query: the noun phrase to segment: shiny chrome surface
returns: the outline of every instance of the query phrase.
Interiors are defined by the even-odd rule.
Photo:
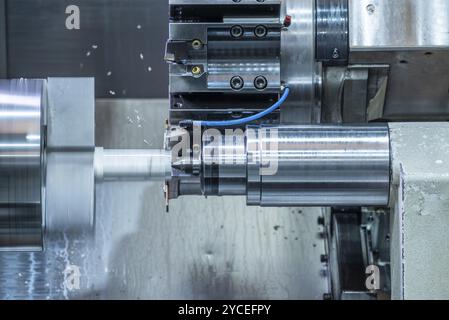
[[[298,206],[387,206],[389,198],[390,176],[390,155],[388,125],[343,126],[329,125],[316,126],[260,126],[248,127],[243,138],[236,135],[225,136],[219,139],[206,131],[203,148],[202,193],[206,195],[246,195],[248,205],[281,207]],[[199,188],[190,188],[188,194],[193,190],[200,191]]]
[[[247,148],[256,156],[249,156],[248,160],[251,165],[252,170],[248,170],[248,181],[252,181],[252,189],[248,190],[248,201],[250,205],[273,206],[382,206],[388,205],[390,180],[390,152],[388,127],[384,125],[372,126],[309,126],[263,127],[256,129],[256,138],[249,139]],[[272,173],[268,169],[265,173],[260,174],[263,167],[268,165],[275,169]]]
[[[171,152],[163,150],[105,150],[102,148],[96,148],[95,155],[95,173],[97,180],[146,180],[163,181],[171,177]]]
[[[37,80],[0,80],[0,250],[40,250],[42,246],[42,202],[41,198],[42,192],[41,188],[42,174],[41,169],[42,163],[41,154],[42,122],[41,124],[43,81]]]
[[[207,130],[203,136],[203,140],[202,163],[203,167],[202,174],[203,195],[217,195],[221,196],[230,195],[246,195],[247,159],[247,153],[245,140],[245,133],[238,130],[228,135],[221,136],[219,131],[214,130]]]
[[[315,15],[314,11],[315,5],[315,0],[287,0],[283,2],[283,10],[285,14],[291,16],[292,23],[290,27],[282,32],[281,41],[281,80],[285,82],[290,88],[292,92],[288,100],[281,109],[281,122],[286,124],[295,123],[316,123],[320,121],[320,114],[319,110],[320,106],[318,93],[321,81],[321,74],[320,65],[315,62]]]
[[[449,48],[449,1],[444,0],[349,0],[350,24],[350,44],[351,50],[381,50],[411,48]]]

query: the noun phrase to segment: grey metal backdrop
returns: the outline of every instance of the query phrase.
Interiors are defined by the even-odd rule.
[[[168,30],[168,0],[2,0],[5,4],[7,16],[6,22],[7,76],[11,78],[35,78],[51,76],[96,76],[96,97],[129,98],[160,98],[168,96],[168,80],[167,67],[163,60]],[[80,9],[81,24],[79,30],[69,30],[65,27],[66,15],[66,7],[75,3]],[[0,44],[2,39],[0,26]]]

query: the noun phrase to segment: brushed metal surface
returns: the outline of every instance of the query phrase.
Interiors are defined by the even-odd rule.
[[[251,205],[272,206],[386,206],[389,200],[390,180],[390,151],[388,126],[380,124],[365,126],[335,126],[337,125],[263,127],[257,128],[256,133],[247,138],[248,159],[257,159],[252,161],[248,160],[248,201]],[[268,174],[259,174],[269,167],[274,170]]]
[[[350,24],[350,44],[351,50],[376,50],[425,48],[449,48],[449,2],[444,0],[349,0]]]
[[[42,160],[41,156],[42,142],[42,122],[41,117],[43,113],[42,102],[44,81],[38,80],[0,80],[0,250],[42,250],[42,244],[42,192],[41,184],[42,180]]]
[[[92,228],[94,221],[95,198],[94,161],[95,139],[95,101],[94,78],[49,78],[47,86],[47,125],[45,187],[46,191],[45,198],[46,211],[45,218],[46,233],[58,231],[84,232]]]
[[[120,180],[124,181],[134,181],[138,180],[142,181],[163,181],[171,178],[172,171],[171,152],[160,149],[148,149],[130,150],[114,149],[114,150],[97,147],[95,151],[95,175],[97,183],[105,180],[108,181]]]
[[[384,124],[371,124],[369,125],[340,125],[248,126],[244,135],[239,134],[224,136],[217,144],[217,138],[212,131],[209,136],[203,139],[201,182],[204,196],[221,195],[246,195],[248,205],[268,207],[320,206],[327,207],[388,206],[390,187],[390,152],[388,127]]]
[[[315,123],[320,122],[320,104],[316,94],[319,87],[321,74],[319,66],[315,60],[315,16],[314,11],[315,5],[315,1],[311,0],[287,0],[283,2],[283,9],[286,15],[291,16],[292,22],[291,26],[286,30],[282,32],[281,39],[281,81],[284,81],[289,87],[291,91],[289,99],[283,106],[281,112],[281,123],[285,124],[294,123]]]
[[[271,209],[247,208],[244,198],[218,199],[189,198],[172,202],[170,214],[165,214],[165,203],[162,196],[162,185],[149,182],[123,183],[117,182],[97,187],[96,205],[97,209],[95,239],[85,235],[74,238],[67,234],[55,234],[46,239],[46,252],[37,254],[22,254],[0,253],[0,298],[50,299],[81,298],[156,299],[237,298],[260,299],[321,299],[323,294],[329,290],[327,278],[323,274],[324,266],[320,261],[320,255],[325,253],[324,242],[320,237],[321,227],[316,223],[322,209]],[[161,148],[163,140],[164,121],[167,116],[167,101],[130,100],[124,101],[103,100],[97,103],[97,122],[96,141],[106,148]],[[79,266],[81,273],[80,290],[69,291],[64,285],[64,270],[71,265]]]

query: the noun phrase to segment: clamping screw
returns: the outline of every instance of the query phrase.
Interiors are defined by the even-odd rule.
[[[263,90],[267,88],[268,84],[268,83],[267,79],[263,76],[257,76],[254,81],[254,85],[257,90]]]
[[[242,89],[244,86],[244,81],[242,77],[238,76],[235,76],[231,79],[230,84],[230,85],[232,89],[237,91]]]
[[[244,34],[244,30],[242,26],[236,25],[232,27],[230,32],[232,37],[235,38],[241,38]]]
[[[203,46],[202,42],[200,40],[196,39],[197,40],[193,40],[192,43],[192,48],[195,50],[200,50]]]
[[[194,66],[191,71],[193,75],[197,75],[196,76],[201,74],[202,70],[200,66]]]
[[[268,33],[268,31],[266,27],[262,25],[260,25],[255,28],[254,33],[256,37],[261,38],[265,37]]]

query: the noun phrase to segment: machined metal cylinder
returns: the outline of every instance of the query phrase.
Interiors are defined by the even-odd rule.
[[[222,138],[223,143],[221,146],[206,144],[203,148],[203,192],[207,195],[246,195],[248,205],[269,206],[382,206],[388,205],[390,181],[390,155],[389,134],[388,125],[348,126],[311,126],[251,127],[247,128],[244,139],[233,137]]]
[[[96,148],[95,157],[95,173],[97,180],[153,180],[162,181],[171,177],[171,153],[164,150],[105,150],[102,148]]]
[[[249,136],[247,141],[248,157],[248,205],[271,206],[383,206],[388,204],[390,180],[390,151],[388,126],[384,125],[370,126],[310,126],[280,127],[276,128],[264,127],[254,129],[253,136]]]
[[[0,80],[0,250],[38,250],[42,248],[42,227],[43,223],[42,214],[43,210],[42,203],[42,140],[42,101],[44,81],[40,80],[21,80]]]

